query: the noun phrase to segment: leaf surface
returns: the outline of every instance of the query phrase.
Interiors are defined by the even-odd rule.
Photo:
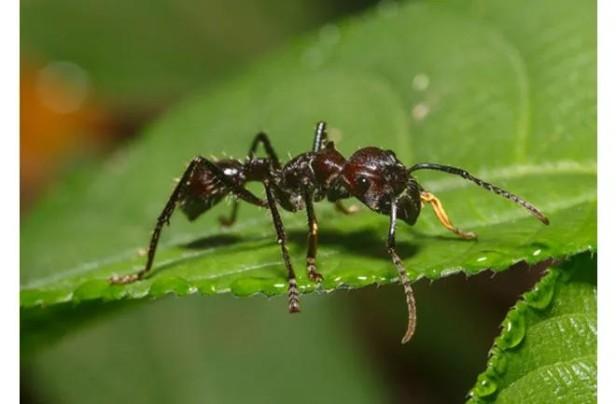
[[[487,370],[478,377],[477,384],[471,391],[471,402],[519,403],[524,402],[544,403],[557,402],[596,402],[597,356],[596,350],[597,340],[596,259],[584,253],[561,267],[551,268],[543,279],[512,308],[503,323],[503,330],[491,350]]]

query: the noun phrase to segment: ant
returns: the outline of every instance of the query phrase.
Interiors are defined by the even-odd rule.
[[[110,277],[113,284],[127,284],[141,279],[151,270],[163,224],[168,224],[177,204],[190,220],[195,219],[231,194],[234,198],[230,217],[219,216],[220,225],[231,226],[237,218],[239,200],[269,209],[288,276],[288,308],[291,313],[300,312],[299,293],[296,278],[287,247],[287,236],[277,206],[292,212],[306,209],[309,230],[306,263],[308,278],[319,283],[323,278],[316,266],[318,226],[313,203],[326,199],[335,204],[336,209],[346,214],[355,213],[356,206],[346,207],[340,201],[352,197],[358,199],[371,210],[390,217],[386,249],[397,270],[405,294],[408,312],[408,324],[402,343],[408,342],[414,333],[416,321],[415,300],[409,279],[403,263],[396,250],[395,232],[397,220],[401,220],[410,225],[414,225],[423,206],[429,203],[443,227],[464,239],[476,239],[476,234],[458,229],[452,224],[438,198],[423,188],[411,174],[416,171],[425,169],[441,171],[459,176],[487,190],[519,204],[545,224],[549,224],[548,218],[530,203],[507,191],[473,176],[464,169],[433,163],[419,163],[408,168],[398,159],[393,151],[372,147],[360,148],[347,160],[337,151],[333,142],[327,139],[326,122],[317,122],[312,150],[297,156],[282,166],[266,134],[262,132],[255,136],[245,160],[226,159],[214,161],[198,156],[191,160],[158,218],[151,237],[145,267],[137,273]],[[246,183],[254,181],[263,183],[266,199],[260,198],[245,188]],[[267,158],[256,157],[258,145],[263,145]]]

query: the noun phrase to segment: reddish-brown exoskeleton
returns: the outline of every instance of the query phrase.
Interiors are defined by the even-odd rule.
[[[316,127],[312,151],[300,154],[282,166],[267,136],[262,132],[256,136],[244,161],[229,159],[212,161],[200,156],[194,158],[182,176],[157,220],[151,239],[145,267],[137,273],[111,277],[111,282],[119,284],[130,283],[141,279],[151,270],[162,226],[168,223],[177,203],[190,220],[194,220],[229,195],[235,196],[230,217],[219,217],[221,225],[230,226],[236,219],[239,200],[269,209],[288,276],[288,300],[290,312],[300,312],[299,295],[295,273],[288,253],[286,233],[277,206],[290,212],[306,209],[309,229],[306,265],[309,278],[317,283],[323,279],[316,266],[318,224],[312,203],[325,199],[336,204],[337,209],[345,213],[354,211],[343,206],[340,201],[353,196],[375,212],[389,216],[390,221],[386,249],[396,267],[406,297],[408,312],[408,326],[402,342],[407,342],[413,336],[416,321],[414,296],[406,270],[396,250],[395,237],[396,222],[399,218],[411,226],[415,223],[423,205],[430,204],[442,225],[463,239],[474,239],[475,233],[463,231],[453,226],[437,197],[423,189],[410,173],[423,169],[437,170],[460,176],[488,190],[513,201],[526,209],[546,225],[548,218],[532,205],[519,197],[473,176],[463,169],[432,163],[420,163],[408,168],[398,160],[394,152],[374,147],[361,148],[347,160],[336,150],[333,142],[327,140],[325,122],[319,122]],[[260,198],[245,188],[246,183],[254,181],[262,183],[265,189],[265,199]],[[255,155],[259,143],[263,145],[267,157],[261,158]]]

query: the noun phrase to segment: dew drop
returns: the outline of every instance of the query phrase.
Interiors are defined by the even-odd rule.
[[[498,386],[495,380],[486,373],[482,373],[482,374],[478,376],[477,381],[473,389],[473,394],[481,398],[487,397],[493,394],[497,391]]]
[[[512,349],[519,345],[525,337],[526,329],[525,319],[523,314],[517,306],[508,315],[503,324],[503,333],[500,339],[500,346],[504,349]]]
[[[440,276],[443,277],[451,276],[452,275],[461,272],[461,269],[459,268],[446,268],[440,272]]]
[[[231,287],[231,291],[234,295],[239,296],[249,296],[254,294],[258,292],[262,289],[263,281],[257,278],[240,278],[232,282]]]
[[[534,287],[532,291],[525,295],[525,299],[529,306],[541,310],[547,308],[553,300],[557,274],[556,272],[552,272],[547,275]]]
[[[493,370],[496,374],[501,375],[505,373],[507,366],[507,357],[501,350],[497,349],[492,353],[488,362],[488,367]]]

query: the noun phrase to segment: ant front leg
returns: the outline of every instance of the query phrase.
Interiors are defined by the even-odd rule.
[[[266,202],[262,200],[247,190],[238,186],[228,179],[220,169],[212,162],[200,156],[193,158],[174,189],[165,206],[157,219],[150,241],[147,256],[146,266],[141,270],[135,273],[126,275],[114,275],[108,279],[112,284],[126,284],[134,282],[141,279],[151,270],[162,229],[165,224],[169,225],[171,217],[177,204],[182,197],[182,193],[184,188],[190,181],[192,174],[198,166],[202,166],[210,171],[227,187],[238,197],[252,204],[263,207],[267,206]]]
[[[306,259],[307,271],[310,279],[315,282],[320,282],[323,280],[323,276],[317,271],[316,260],[318,241],[318,222],[314,210],[312,198],[312,194],[306,191],[304,194],[304,198],[306,207],[309,229],[308,238],[308,249]]]
[[[407,329],[405,334],[401,341],[403,344],[409,341],[412,337],[414,333],[416,325],[416,309],[414,295],[406,270],[396,250],[395,233],[397,214],[397,201],[393,200],[391,206],[390,219],[390,223],[387,244],[387,250],[391,257],[394,264],[398,270],[400,282],[403,286],[408,310],[408,320]]]
[[[276,153],[267,134],[263,132],[259,132],[255,137],[252,142],[248,152],[248,159],[254,159],[259,144],[262,144],[268,157],[272,162],[273,169],[280,169],[280,162]],[[239,201],[235,198],[232,202],[231,214],[228,217],[223,215],[219,216],[218,220],[221,226],[226,227],[232,226],[236,221],[239,208]]]
[[[462,238],[468,240],[478,238],[474,232],[467,232],[460,229],[454,226],[448,217],[439,199],[434,195],[428,192],[423,191],[420,196],[422,203],[429,203],[431,206],[436,216],[442,225],[447,229]]]
[[[299,297],[299,291],[297,286],[297,282],[290,258],[287,245],[287,236],[277,207],[276,202],[271,186],[268,181],[264,182],[268,206],[273,220],[273,222],[277,237],[277,241],[280,246],[283,260],[288,273],[288,308],[290,313],[300,312]]]

